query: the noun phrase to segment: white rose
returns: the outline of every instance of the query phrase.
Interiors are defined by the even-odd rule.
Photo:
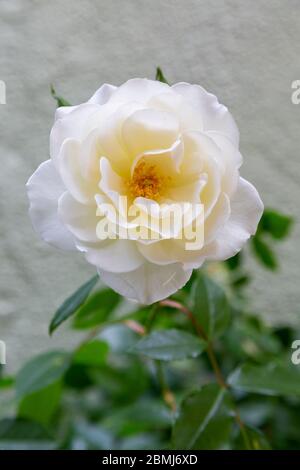
[[[27,183],[31,217],[34,228],[45,241],[59,248],[84,252],[88,262],[97,267],[100,276],[105,283],[121,294],[142,303],[149,304],[167,297],[183,286],[189,279],[194,268],[199,268],[206,259],[223,260],[235,255],[255,231],[263,210],[263,205],[255,188],[238,174],[242,159],[239,149],[239,131],[228,109],[219,103],[216,97],[197,85],[179,83],[171,87],[161,82],[144,79],[132,79],[118,87],[105,84],[83,105],[58,108],[50,138],[50,159],[41,164]],[[176,237],[176,230],[159,231],[159,239],[141,240],[130,229],[128,239],[114,238],[103,240],[98,234],[99,221],[111,216],[101,210],[108,204],[120,211],[119,196],[126,196],[131,204],[144,208],[155,206],[157,210],[156,220],[162,220],[162,205],[177,203],[202,203],[204,207],[203,219],[204,241],[197,250],[187,250],[185,239]],[[121,217],[119,223],[128,226],[126,220]]]

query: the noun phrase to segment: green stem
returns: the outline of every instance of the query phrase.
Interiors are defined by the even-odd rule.
[[[186,307],[182,304],[176,301],[169,299],[167,299],[160,302],[160,305],[169,307],[174,308],[180,311],[186,315],[191,322],[197,334],[203,339],[207,342],[207,352],[208,356],[216,377],[217,381],[222,388],[228,388],[217,361],[213,348],[211,341],[208,338],[204,330],[197,320],[192,312]]]
[[[197,334],[203,339],[207,342],[207,349],[206,351],[210,362],[215,374],[217,381],[221,388],[227,389],[229,388],[224,378],[214,352],[212,342],[208,338],[204,330],[197,320],[193,313],[189,309],[179,302],[175,301],[171,299],[167,299],[158,303],[162,306],[165,306],[177,309],[183,313],[188,317],[192,324]],[[247,449],[251,451],[251,446],[246,431],[245,426],[240,417],[238,410],[236,408],[235,413],[235,420],[239,427]]]
[[[165,402],[170,408],[174,413],[176,410],[176,401],[174,396],[169,387],[165,378],[165,376],[163,368],[161,361],[155,361],[157,373],[157,377],[161,388],[163,398]]]

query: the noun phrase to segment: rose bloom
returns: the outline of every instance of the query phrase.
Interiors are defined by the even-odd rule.
[[[48,243],[64,250],[78,250],[84,253],[87,261],[96,267],[103,282],[122,295],[145,304],[149,304],[167,297],[179,289],[189,280],[193,269],[200,267],[205,260],[224,260],[236,254],[255,231],[263,211],[263,205],[255,188],[238,173],[243,160],[239,150],[239,133],[235,122],[226,107],[219,103],[216,97],[197,85],[179,83],[172,86],[160,82],[143,79],[131,79],[119,87],[106,84],[99,88],[89,101],[80,105],[58,108],[50,137],[50,159],[41,164],[27,183],[31,219],[35,230]],[[158,223],[165,215],[164,205],[180,203],[203,204],[204,212],[201,221],[204,236],[203,243],[195,250],[187,249],[185,237],[178,237],[180,227],[163,231]],[[127,197],[128,205],[134,205],[141,210],[154,207],[159,237],[141,239],[126,218],[119,203],[120,196]],[[104,217],[110,218],[111,214],[103,209],[109,203],[120,215],[118,222],[122,227],[129,227],[127,240],[120,237],[102,239],[97,228]]]

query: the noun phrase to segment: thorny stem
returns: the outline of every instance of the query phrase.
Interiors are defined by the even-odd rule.
[[[158,381],[160,386],[163,399],[168,407],[174,412],[176,411],[176,402],[175,398],[166,381],[163,369],[161,362],[157,360],[155,362],[157,371],[157,375]],[[142,336],[149,332],[151,328],[152,324],[152,320],[153,320],[157,310],[155,305],[152,313],[152,317],[150,322],[148,328],[145,327],[139,323],[133,320],[127,319],[129,320],[124,321],[124,324],[133,331]]]
[[[170,299],[166,299],[159,302],[160,305],[177,309],[186,315],[189,319],[198,335],[207,342],[207,354],[216,377],[217,382],[222,388],[227,389],[229,388],[223,376],[219,365],[214,352],[212,342],[208,338],[205,332],[202,327],[198,322],[193,313],[185,306],[179,302]],[[240,417],[238,410],[236,408],[235,413],[235,420],[239,427],[245,443],[247,449],[252,449],[246,432],[245,426]]]
[[[252,450],[252,447],[247,434],[244,423],[243,422],[237,409],[235,409],[235,419],[240,429],[244,442],[245,442],[246,450]]]
[[[127,327],[136,333],[140,335],[144,335],[146,333],[146,329],[139,323],[133,320],[129,319],[123,322]]]
[[[198,335],[207,342],[207,354],[219,385],[224,389],[228,389],[228,387],[222,373],[214,352],[212,343],[208,338],[204,330],[197,320],[192,312],[185,306],[179,302],[171,299],[166,299],[154,305],[148,324],[146,328],[144,326],[130,318],[132,315],[125,316],[102,325],[103,326],[94,328],[80,344],[78,348],[92,340],[104,327],[113,324],[122,322],[129,328],[142,336],[150,331],[154,319],[157,313],[157,305],[173,308],[185,314],[189,319]],[[158,379],[160,384],[164,401],[173,412],[176,411],[176,400],[165,379],[164,372],[160,361],[155,361],[157,368]],[[244,424],[239,414],[238,410],[235,410],[235,420],[239,427],[247,449],[251,449],[251,447]]]
[[[211,341],[209,341],[207,336],[201,325],[200,325],[192,312],[186,307],[182,304],[176,301],[169,299],[167,299],[160,302],[160,305],[174,308],[180,311],[186,315],[194,326],[195,330],[199,336],[207,342],[207,353],[211,364],[216,376],[217,381],[222,388],[228,388],[228,385],[226,384],[214,353]]]
[[[176,401],[174,395],[171,391],[166,381],[162,363],[160,362],[162,361],[156,361],[157,372],[158,380],[159,381],[162,392],[163,398],[165,402],[170,408],[174,413],[176,410]]]

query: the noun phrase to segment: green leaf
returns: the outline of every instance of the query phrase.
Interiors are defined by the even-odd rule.
[[[160,67],[157,67],[156,70],[156,75],[155,80],[168,84],[169,84],[164,75]]]
[[[90,368],[84,364],[80,364],[72,363],[64,376],[64,387],[82,391],[91,387],[94,383],[90,372]]]
[[[98,275],[96,275],[77,289],[71,296],[66,299],[56,312],[50,324],[49,329],[49,333],[52,334],[55,329],[62,323],[74,314],[78,309],[85,301],[99,279]]]
[[[52,351],[40,355],[34,358],[27,363],[25,365],[19,372],[16,377],[16,392],[18,399],[44,388],[60,379],[68,368],[70,361],[70,357],[67,353],[59,351]]]
[[[77,444],[79,441],[79,448],[75,446],[75,450],[104,450],[111,449],[114,443],[113,441],[113,437],[109,431],[98,424],[95,424],[82,421],[77,421],[75,424],[75,435],[77,439]]]
[[[159,401],[152,398],[144,398],[120,409],[110,410],[103,424],[114,432],[120,435],[124,435],[149,431],[152,429],[168,429],[172,423],[172,416],[170,411],[166,406]]]
[[[249,284],[249,283],[251,279],[249,275],[245,274],[234,276],[231,282],[232,287],[238,289],[245,286],[245,285]]]
[[[266,267],[271,270],[275,270],[278,266],[276,258],[274,253],[265,241],[264,241],[258,236],[254,236],[251,240],[251,245],[254,253],[259,261]]]
[[[42,426],[37,423],[25,420],[15,419],[4,419],[0,421],[0,450],[46,450],[54,449],[56,446]]]
[[[232,257],[226,260],[225,262],[230,270],[234,270],[237,269],[241,266],[242,262],[242,253],[240,252],[238,253]]]
[[[10,376],[5,376],[7,377],[0,378],[0,389],[4,389],[12,387],[14,384],[14,378]]]
[[[206,342],[189,333],[179,330],[171,329],[169,330],[161,330],[155,331],[138,341],[130,351],[132,352],[139,353],[151,358],[166,361],[185,359],[191,357],[195,358],[202,353],[206,346]]]
[[[172,441],[175,449],[193,450],[207,448],[218,448],[224,444],[224,439],[227,440],[231,425],[228,413],[220,413],[226,392],[225,390],[220,388],[217,384],[209,384],[204,386],[198,391],[193,392],[185,398],[181,405],[178,417],[173,428]]]
[[[235,444],[234,449],[237,450],[270,450],[271,448],[266,438],[262,432],[252,427],[243,425],[243,431],[239,430],[238,434],[235,440]]]
[[[233,418],[227,413],[222,412],[219,410],[217,414],[211,419],[205,428],[202,432],[200,437],[194,447],[198,450],[227,450],[230,446],[229,442],[232,429],[233,425]]]
[[[210,278],[201,274],[200,273],[192,288],[191,295],[192,310],[209,339],[210,338],[216,337],[223,333],[228,326],[230,321],[230,307],[225,293],[221,287]]]
[[[71,104],[66,100],[62,97],[57,95],[57,94],[53,86],[54,85],[50,85],[50,91],[53,98],[57,101],[57,105],[58,107],[71,106]]]
[[[270,209],[266,209],[261,219],[259,226],[259,231],[264,231],[268,233],[275,239],[282,239],[286,238],[289,234],[293,223],[293,218],[289,216],[282,214],[277,211]]]
[[[247,392],[269,395],[291,395],[300,396],[300,374],[296,369],[288,366],[285,367],[279,364],[272,363],[264,366],[257,366],[249,364],[244,365],[232,373],[228,380],[228,382],[233,388]]]
[[[282,348],[279,340],[273,333],[271,329],[267,327],[255,317],[246,315],[241,315],[238,321],[235,322],[227,332],[225,339],[226,349],[230,351],[232,355],[240,361],[250,358],[256,361],[263,362],[269,361],[271,357],[277,358],[281,352]]]
[[[104,364],[106,360],[107,355],[109,348],[106,342],[98,340],[94,340],[81,346],[75,354],[72,362],[79,364],[83,364],[93,366],[100,366]]]
[[[113,312],[121,300],[121,296],[114,291],[110,289],[105,289],[95,293],[94,295],[90,297],[86,303],[80,308],[74,320],[73,324],[75,328],[80,329],[84,329],[93,327],[98,325],[102,323],[107,320],[108,316]]]
[[[26,396],[22,399],[19,405],[18,412],[18,417],[27,419],[38,422],[44,425],[48,425],[57,409],[60,402],[61,395],[62,389],[62,385],[60,381],[54,383],[43,389]]]

